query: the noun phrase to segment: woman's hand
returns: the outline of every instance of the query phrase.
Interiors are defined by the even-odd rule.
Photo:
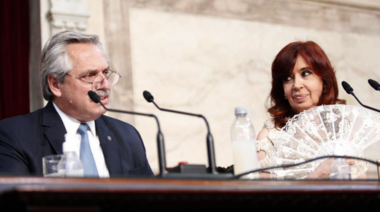
[[[330,177],[330,167],[331,163],[335,160],[332,158],[331,158],[324,161],[311,173],[305,178],[308,179],[329,179]]]
[[[262,179],[271,179],[272,178],[270,172],[260,172],[259,176],[261,180]]]
[[[308,179],[329,179],[330,177],[330,168],[331,164],[334,160],[334,158],[331,158],[324,161],[311,173],[305,178]],[[353,165],[355,164],[355,160],[351,159],[345,159],[348,164],[349,165]]]

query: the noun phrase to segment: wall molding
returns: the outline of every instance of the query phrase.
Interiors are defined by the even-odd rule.
[[[89,16],[86,5],[84,0],[50,0],[50,5],[51,5],[49,13],[49,20],[51,25],[52,35],[53,35],[61,31],[68,30],[72,30],[85,31],[87,27],[87,23]]]

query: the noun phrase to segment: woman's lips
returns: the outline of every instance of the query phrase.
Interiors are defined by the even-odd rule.
[[[293,97],[294,101],[299,102],[301,102],[305,100],[308,95],[309,94],[297,94],[299,95],[294,95]]]

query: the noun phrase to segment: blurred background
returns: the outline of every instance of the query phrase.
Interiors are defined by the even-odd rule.
[[[42,47],[49,37],[62,30],[73,29],[98,35],[111,59],[111,68],[122,75],[120,82],[112,88],[110,108],[155,114],[159,117],[165,139],[168,167],[175,166],[180,162],[195,164],[207,164],[206,145],[206,126],[202,119],[161,112],[143,99],[142,92],[148,89],[153,95],[158,106],[165,108],[203,114],[209,121],[215,144],[217,166],[226,167],[233,164],[230,136],[230,130],[234,117],[234,107],[246,105],[257,134],[269,117],[266,112],[271,84],[271,64],[276,54],[287,44],[294,41],[315,41],[325,50],[336,71],[340,92],[340,98],[347,99],[347,104],[358,105],[352,96],[348,96],[340,86],[342,80],[349,82],[362,102],[380,109],[380,95],[367,84],[369,78],[380,81],[380,1],[376,0],[1,0],[0,48],[1,54],[0,71],[1,96],[0,105],[0,119],[28,113],[44,106],[39,83],[39,59]],[[141,134],[145,144],[149,162],[157,174],[158,168],[156,138],[157,128],[153,119],[141,117],[108,113],[107,115],[123,120],[135,126]],[[366,157],[375,160],[380,159],[380,142],[366,149]],[[371,165],[368,174],[371,178],[377,178],[376,168]]]

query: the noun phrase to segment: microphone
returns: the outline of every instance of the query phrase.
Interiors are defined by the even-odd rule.
[[[96,103],[100,103],[105,110],[108,111],[112,112],[121,113],[144,116],[153,117],[156,121],[158,129],[157,136],[158,157],[159,165],[159,176],[163,176],[166,170],[166,158],[165,154],[164,137],[161,130],[159,121],[157,117],[153,114],[149,114],[136,112],[127,111],[112,109],[106,108],[104,104],[100,101],[100,96],[95,92],[90,90],[89,92],[88,90],[88,94],[91,100]]]
[[[371,88],[372,86],[375,90],[380,91],[380,85],[377,81],[370,79],[369,78],[368,82],[371,86]]]
[[[362,104],[360,100],[358,99],[354,93],[354,89],[347,83],[348,82],[342,81],[342,85],[344,89],[348,94],[353,95],[355,99],[356,99],[359,104],[368,109],[378,112],[380,112],[380,110],[376,109],[366,105]]]
[[[88,93],[89,96],[92,101],[96,103],[100,103],[103,107],[104,108],[107,110],[103,103],[100,101],[100,96],[95,92],[90,90]]]
[[[353,91],[354,91],[353,89],[347,82],[343,81],[342,81],[342,85],[345,91],[349,94],[354,94]]]
[[[216,169],[215,154],[214,146],[213,137],[210,130],[209,124],[207,120],[204,116],[200,114],[196,114],[185,112],[167,109],[161,108],[154,102],[154,98],[152,94],[148,91],[143,91],[143,95],[146,101],[150,103],[152,102],[158,109],[162,111],[175,113],[185,115],[193,116],[201,118],[205,121],[207,129],[207,135],[206,139],[207,143],[207,151],[208,161],[210,169],[211,174],[215,174],[217,173]]]

